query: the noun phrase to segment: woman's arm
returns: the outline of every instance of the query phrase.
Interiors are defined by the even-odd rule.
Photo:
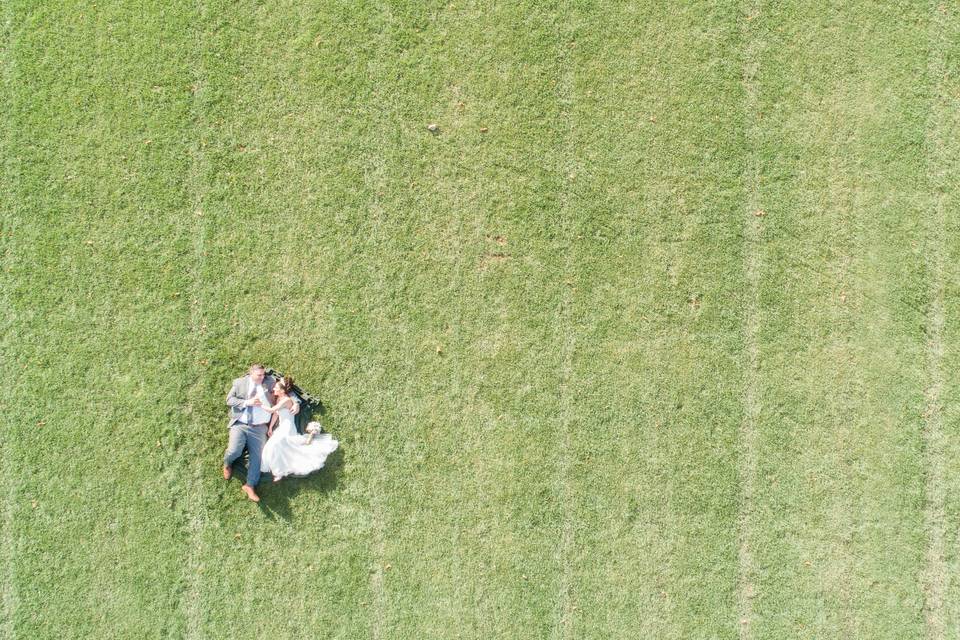
[[[267,434],[268,438],[272,435],[273,429],[278,419],[278,415],[274,412],[271,416],[269,424],[268,423]]]
[[[284,407],[287,402],[292,402],[292,400],[288,397],[282,400],[275,405],[271,406],[265,405],[261,407],[265,410],[276,415],[279,410]]]

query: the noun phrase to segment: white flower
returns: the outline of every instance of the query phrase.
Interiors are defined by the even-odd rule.
[[[315,435],[322,432],[322,427],[320,423],[315,421],[310,421],[307,425],[305,429],[307,437],[304,444],[310,445]]]

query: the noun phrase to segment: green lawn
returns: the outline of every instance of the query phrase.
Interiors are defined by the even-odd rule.
[[[386,4],[251,0],[141,3],[5,0],[3,17],[0,208],[2,359],[8,371],[0,439],[0,638],[536,638],[941,639],[960,630],[960,250],[960,8],[948,2],[396,2]],[[262,486],[259,506],[220,476],[229,383],[255,359],[291,373],[324,401],[326,426],[342,443],[327,468],[307,479]]]

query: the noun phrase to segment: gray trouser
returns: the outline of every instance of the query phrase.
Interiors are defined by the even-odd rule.
[[[255,425],[248,425],[241,423],[235,423],[229,429],[229,438],[227,448],[224,457],[224,466],[230,467],[241,455],[245,446],[249,452],[249,460],[246,483],[251,486],[257,486],[261,473],[261,458],[262,450],[266,441],[267,424]]]

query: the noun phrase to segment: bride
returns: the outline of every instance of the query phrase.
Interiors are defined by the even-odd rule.
[[[289,376],[285,376],[275,384],[273,392],[277,400],[276,405],[263,407],[273,415],[268,430],[269,439],[263,447],[261,469],[261,473],[271,473],[275,483],[287,476],[304,476],[323,467],[326,459],[338,446],[338,442],[328,433],[317,434],[308,443],[308,436],[299,434],[296,429],[292,410],[297,402],[288,394],[294,382]]]

